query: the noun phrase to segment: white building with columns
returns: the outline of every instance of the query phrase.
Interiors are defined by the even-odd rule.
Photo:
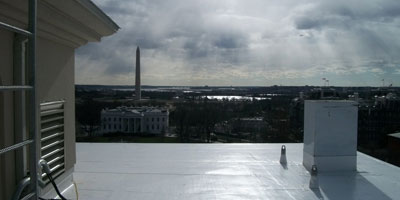
[[[169,113],[168,109],[164,108],[152,107],[118,107],[114,109],[106,109],[102,110],[101,115],[101,134],[108,133],[118,132],[135,134],[139,133],[152,134],[162,134],[168,132],[169,124]]]

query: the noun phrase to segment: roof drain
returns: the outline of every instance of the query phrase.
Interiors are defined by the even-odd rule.
[[[58,188],[51,174],[51,171],[49,166],[47,162],[43,159],[39,160],[39,165],[45,172],[47,176],[54,188],[59,197],[63,200],[67,200],[61,193]],[[40,200],[46,200],[46,199],[39,197]]]

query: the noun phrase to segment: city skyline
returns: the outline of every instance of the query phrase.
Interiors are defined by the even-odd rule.
[[[312,85],[324,85],[323,78],[328,79],[331,86],[382,86],[384,78],[385,85],[400,86],[400,59],[398,55],[400,48],[400,40],[396,38],[400,31],[400,7],[396,1],[391,0],[363,2],[359,1],[296,1],[290,0],[281,2],[269,1],[193,1],[189,2],[181,0],[157,1],[125,1],[95,0],[94,2],[120,25],[121,30],[113,36],[105,38],[101,44],[89,44],[77,50],[75,84],[130,85],[134,85],[134,58],[136,46],[141,46],[142,74],[142,85],[148,85],[231,86]]]

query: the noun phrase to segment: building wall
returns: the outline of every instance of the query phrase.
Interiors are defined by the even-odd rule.
[[[120,132],[129,133],[143,133],[160,134],[164,132],[168,131],[169,118],[168,113],[151,113],[153,112],[144,113],[144,116],[140,116],[139,114],[122,113],[114,112],[104,112],[104,110],[101,114],[101,132],[104,133]],[[129,120],[135,120],[134,131],[131,126],[126,131],[126,126],[128,126]],[[140,125],[140,131],[138,129]]]
[[[359,112],[359,117],[358,124],[359,128],[358,133],[358,145],[366,148],[373,149],[377,149],[385,147],[387,143],[387,135],[396,131],[400,128],[399,122],[400,120],[400,100],[396,99],[391,100],[387,100],[384,102],[378,102],[375,106],[371,105],[369,107],[361,106]]]
[[[65,118],[64,122],[65,124],[64,128],[65,134],[65,158],[66,170],[74,166],[76,162],[75,141],[75,104],[74,81],[74,48],[69,47],[40,38],[39,38],[37,46],[38,49],[37,54],[37,82],[39,89],[37,94],[38,102],[44,102],[60,100],[65,100]]]
[[[75,125],[74,66],[74,49],[70,47],[47,40],[43,38],[37,38],[37,103],[64,99],[66,101],[65,108],[65,163],[66,170],[72,168],[76,162],[75,143]],[[13,119],[14,111],[13,104],[14,100],[12,92],[2,92],[0,95],[0,148],[14,144],[14,123]],[[13,33],[0,29],[0,39],[1,43],[0,48],[0,78],[3,85],[13,85],[13,54]],[[0,156],[0,199],[10,199],[15,187],[17,181],[15,177],[15,166],[14,151]]]
[[[129,128],[130,129],[133,127],[128,127],[128,118],[124,116],[117,113],[101,113],[101,131],[102,133],[121,132],[125,132],[123,133],[129,132]],[[135,117],[131,117],[131,119],[138,118],[139,116]],[[128,132],[127,130],[128,128]]]
[[[393,164],[400,167],[400,138],[389,136],[388,139],[388,147],[389,159],[389,163]]]
[[[145,114],[144,123],[144,131],[149,133],[153,133],[160,134],[164,131],[165,133],[168,129],[169,123],[169,117],[167,114],[163,113],[147,113]],[[164,122],[163,120],[164,118]]]

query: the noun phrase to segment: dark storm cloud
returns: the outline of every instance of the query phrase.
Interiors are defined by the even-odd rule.
[[[400,3],[396,0],[384,0],[380,1],[374,0],[370,1],[348,0],[329,1],[325,0],[323,1],[316,2],[315,6],[304,12],[302,16],[297,16],[295,23],[296,28],[301,29],[320,29],[323,27],[346,28],[350,28],[354,26],[364,25],[366,23],[386,23],[395,21],[400,15]]]
[[[195,40],[189,40],[187,41],[186,41],[183,47],[187,53],[187,55],[191,58],[200,58],[205,57],[207,56],[209,51],[208,52],[208,47],[207,47],[200,42]]]
[[[248,42],[246,35],[243,33],[228,33],[216,32],[214,33],[204,34],[203,36],[197,37],[186,37],[184,43],[183,47],[189,59],[197,60],[209,56],[216,56],[227,57],[226,52],[229,51],[233,52],[233,51],[241,49],[244,50],[247,48]],[[237,60],[232,60],[232,62],[237,62]]]
[[[317,2],[312,6],[295,16],[293,20],[296,28],[301,31],[317,32],[318,34],[323,35],[327,41],[337,50],[340,59],[344,60],[352,59],[349,57],[356,57],[363,60],[382,60],[385,62],[397,63],[399,59],[398,52],[400,49],[400,42],[395,35],[399,34],[400,20],[400,3],[396,0],[383,0],[379,1],[375,0],[370,1],[344,0],[336,1],[321,1]],[[371,61],[369,67],[386,70],[384,66]],[[358,66],[350,65],[349,69]]]
[[[142,50],[144,76],[150,76],[153,81],[164,85],[173,79],[175,84],[198,84],[197,80],[216,84],[223,80],[231,85],[237,83],[256,84],[271,80],[298,77],[308,78],[322,75],[326,73],[338,74],[347,73],[365,73],[382,69],[384,73],[389,68],[398,67],[400,46],[400,3],[396,0],[372,0],[368,1],[356,0],[286,0],[282,1],[264,0],[241,1],[237,0],[224,1],[206,0],[117,0],[92,0],[122,28],[115,35],[103,39],[101,43],[87,45],[77,50],[77,62],[91,67],[103,76],[103,80],[111,80],[132,75],[134,64],[136,46],[140,46]],[[83,81],[86,74],[77,72]]]
[[[104,1],[100,6],[104,11],[114,19],[117,23],[121,25],[121,30],[112,38],[107,38],[102,42],[102,46],[107,46],[115,48],[113,49],[94,48],[98,44],[85,46],[77,52],[81,54],[86,55],[92,59],[103,59],[107,66],[103,73],[111,74],[126,73],[132,68],[133,63],[128,60],[129,55],[126,53],[134,53],[131,49],[139,45],[143,51],[154,49],[160,53],[168,54],[173,52],[172,49],[181,49],[178,55],[170,55],[176,59],[182,59],[197,66],[206,67],[205,62],[200,60],[211,55],[219,58],[223,57],[224,62],[229,62],[228,58],[232,57],[232,63],[237,63],[239,59],[237,56],[226,55],[226,49],[233,49],[246,48],[249,42],[246,34],[242,30],[234,29],[231,25],[218,23],[214,21],[210,21],[210,16],[206,20],[205,14],[210,9],[207,2],[196,1],[192,2],[182,1],[173,1]]]
[[[219,37],[214,44],[219,48],[233,49],[238,48],[245,48],[247,45],[247,41],[239,36],[231,35],[226,35]]]
[[[135,60],[134,55],[133,55],[127,59],[121,59],[121,56],[119,55],[119,51],[116,51],[114,46],[110,46],[105,48],[99,48],[94,44],[88,44],[85,48],[81,48],[77,50],[77,54],[82,57],[86,57],[86,59],[93,61],[99,61],[106,65],[107,67],[103,72],[110,75],[121,74],[123,74],[128,73],[133,71],[133,67],[132,62],[133,64]],[[99,69],[98,67],[96,71],[100,70]]]

